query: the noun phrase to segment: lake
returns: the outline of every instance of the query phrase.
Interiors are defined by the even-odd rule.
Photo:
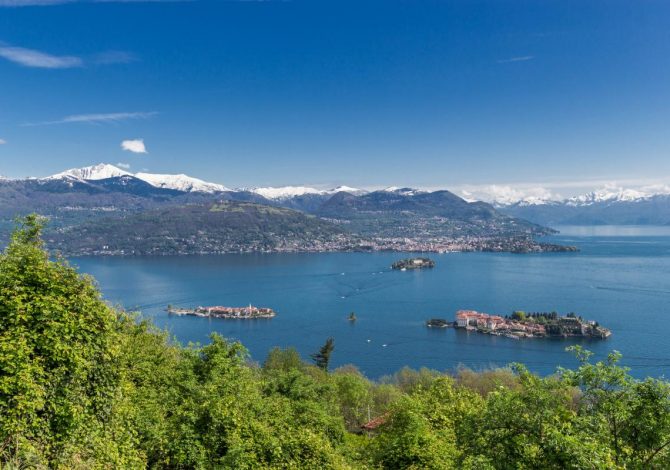
[[[183,342],[207,342],[212,331],[243,342],[254,360],[262,362],[270,348],[294,346],[306,359],[331,336],[336,340],[332,366],[353,363],[372,379],[394,372],[404,366],[450,370],[461,365],[477,369],[521,362],[537,373],[550,374],[559,366],[575,366],[575,361],[565,348],[580,343],[601,358],[614,348],[624,354],[624,361],[637,377],[670,375],[670,227],[562,227],[559,235],[550,237],[548,241],[579,246],[580,253],[531,254],[455,253],[428,255],[438,263],[434,269],[422,271],[391,271],[391,262],[413,254],[391,253],[253,254],[175,257],[97,258],[75,258],[71,262],[97,279],[107,301],[140,312]],[[504,315],[516,310],[574,312],[613,330],[609,340],[562,339],[535,339],[517,340],[449,329],[429,329],[424,322],[432,317],[452,319],[458,309],[471,309]],[[241,306],[250,304],[275,308],[277,317],[264,320],[225,320],[168,315],[164,310],[169,303],[176,306],[220,305]],[[346,319],[352,310],[359,318],[354,324]]]

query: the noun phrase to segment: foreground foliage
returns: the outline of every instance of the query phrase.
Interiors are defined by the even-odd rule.
[[[582,366],[574,370],[559,370],[555,376],[540,378],[520,366],[476,373],[466,369],[450,375],[428,370],[405,369],[373,383],[351,365],[333,371],[306,363],[294,349],[272,349],[262,366],[251,364],[244,347],[215,335],[206,347],[182,347],[155,328],[105,304],[91,279],[81,276],[62,259],[50,260],[41,243],[39,219],[25,218],[0,260],[0,467],[15,468],[427,468],[505,469],[510,468],[670,468],[670,384],[660,380],[635,381],[618,363],[620,356],[614,352],[604,361],[593,363],[587,350],[575,349]],[[373,418],[375,425],[360,428]]]

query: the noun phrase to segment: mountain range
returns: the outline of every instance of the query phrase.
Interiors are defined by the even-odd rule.
[[[6,232],[15,216],[36,211],[50,217],[52,228],[67,227],[102,217],[118,217],[164,207],[214,203],[223,200],[247,202],[291,209],[319,217],[344,227],[351,232],[367,236],[394,237],[408,233],[414,237],[450,237],[501,234],[505,236],[522,234],[535,235],[549,232],[544,227],[565,225],[634,224],[670,225],[670,196],[667,192],[653,193],[621,188],[609,188],[558,201],[539,198],[527,198],[514,202],[507,201],[490,204],[478,201],[467,201],[448,190],[426,191],[414,188],[394,187],[371,191],[345,186],[328,189],[300,186],[242,188],[235,189],[182,174],[132,173],[112,165],[102,164],[71,169],[43,178],[9,179],[0,177],[0,232]]]
[[[378,249],[430,249],[446,239],[459,241],[443,249],[538,251],[538,246],[530,241],[532,237],[551,233],[550,229],[502,213],[488,203],[469,202],[448,191],[428,191],[394,187],[376,191],[366,191],[349,187],[340,187],[327,190],[303,187],[231,189],[184,175],[131,173],[106,163],[84,168],[72,169],[47,177],[16,180],[0,179],[0,232],[4,229],[5,238],[14,217],[31,212],[37,212],[49,217],[52,241],[59,246],[66,246],[78,253],[103,252],[102,247],[115,245],[120,239],[127,242],[114,253],[133,251],[131,239],[142,245],[141,253],[156,253],[162,247],[170,247],[168,252],[189,253],[199,252],[244,251],[245,240],[259,251],[270,249],[308,251],[321,247],[351,246],[352,240],[366,240]],[[259,225],[272,236],[268,239],[248,238],[245,233],[257,233]],[[307,232],[312,242],[295,235],[311,225],[314,229]],[[176,237],[177,232],[182,242],[171,245],[166,240]],[[148,233],[162,233],[163,241],[159,242]],[[63,242],[62,233],[77,239]],[[323,234],[337,234],[337,243]],[[254,214],[247,217],[233,217],[238,213]],[[224,232],[233,234],[228,238],[219,237]],[[182,224],[170,214],[179,214]],[[172,230],[161,229],[161,221]],[[147,238],[155,242],[153,246],[147,246]],[[282,212],[268,210],[281,207]],[[220,212],[234,214],[223,217]],[[257,223],[267,217],[267,223]]]
[[[664,188],[657,192],[647,192],[638,190],[621,188],[605,188],[600,190],[561,200],[536,199],[538,198],[525,199],[512,203],[498,203],[493,205],[500,211],[511,216],[523,218],[538,224],[550,226],[573,225],[670,225],[670,195]]]

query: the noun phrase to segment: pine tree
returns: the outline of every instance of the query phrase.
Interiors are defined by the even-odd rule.
[[[325,371],[328,371],[331,354],[334,349],[334,338],[330,337],[326,341],[322,347],[320,348],[318,352],[311,355],[312,360],[314,361],[315,365]]]

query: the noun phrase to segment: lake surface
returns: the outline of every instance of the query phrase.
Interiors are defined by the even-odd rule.
[[[212,331],[242,342],[249,350],[253,359],[262,362],[270,348],[294,346],[306,358],[320,347],[329,335],[335,338],[333,366],[352,363],[373,379],[406,366],[450,370],[462,364],[476,369],[522,362],[541,375],[554,372],[557,366],[575,366],[572,356],[564,351],[570,344],[582,344],[602,358],[613,348],[624,353],[624,361],[636,376],[670,376],[670,227],[562,227],[560,236],[550,237],[553,242],[577,245],[582,252],[526,255],[479,253],[430,254],[437,264],[433,270],[398,272],[388,268],[393,261],[411,254],[384,253],[260,254],[176,257],[80,258],[71,261],[83,271],[96,277],[107,301],[137,310],[184,342],[207,342]],[[531,339],[517,340],[449,329],[428,329],[424,321],[433,317],[453,319],[457,309],[470,309],[506,315],[514,310],[574,312],[611,329],[613,336],[606,341],[574,339],[560,340]],[[242,306],[250,304],[275,308],[277,317],[266,320],[230,320],[172,316],[163,311],[168,303],[177,306],[219,305]],[[351,323],[346,319],[350,311],[355,311],[359,321]]]

